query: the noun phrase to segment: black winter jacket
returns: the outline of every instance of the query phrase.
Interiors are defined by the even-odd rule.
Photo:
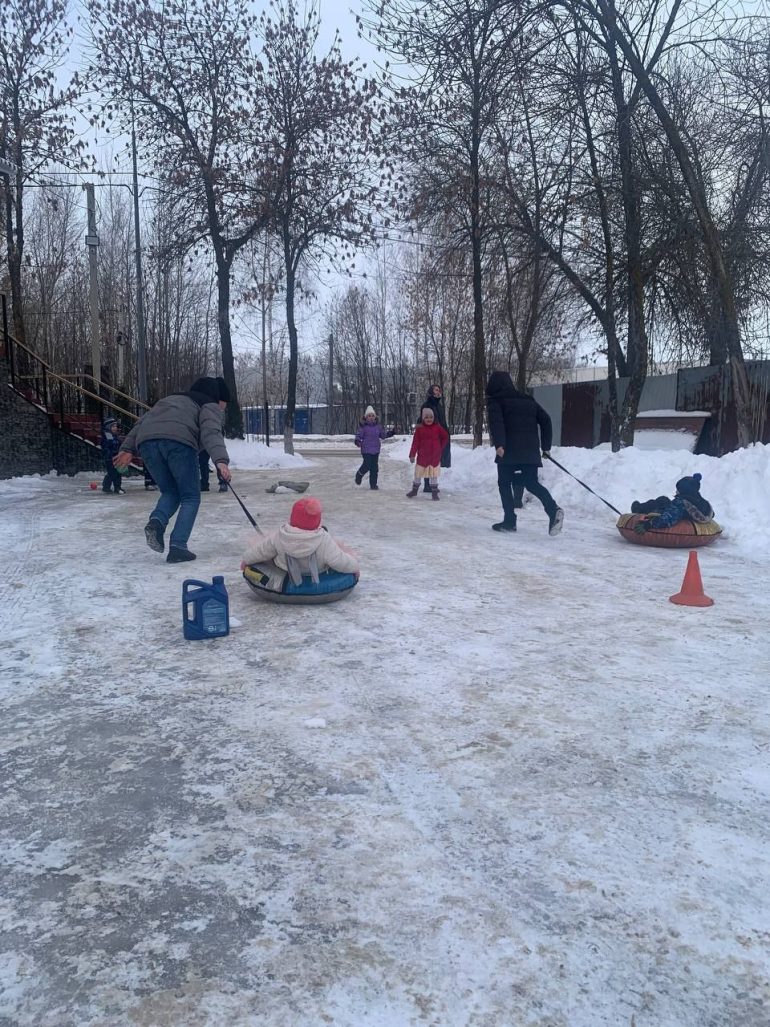
[[[421,407],[423,409],[427,407],[433,410],[435,419],[444,429],[448,431],[448,426],[446,422],[444,403],[443,397],[437,397],[433,396],[431,386]]]
[[[502,461],[498,456],[495,461],[506,465],[516,464],[542,466],[541,452],[550,450],[552,442],[552,424],[549,415],[533,398],[516,390],[508,372],[494,372],[490,377],[487,387],[488,421],[491,439],[495,448],[502,447],[505,451]]]

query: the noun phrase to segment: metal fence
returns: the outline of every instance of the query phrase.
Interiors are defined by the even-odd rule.
[[[700,436],[696,452],[719,456],[738,448],[737,423],[730,365],[678,369],[677,373],[648,378],[644,385],[638,413],[648,410],[704,411],[711,414]],[[533,396],[550,414],[554,427],[554,444],[590,448],[610,440],[609,387],[607,380],[534,387]],[[756,438],[765,443],[770,442],[770,361],[753,361],[746,364],[751,389],[752,413]],[[618,401],[622,402],[629,379],[618,379]]]

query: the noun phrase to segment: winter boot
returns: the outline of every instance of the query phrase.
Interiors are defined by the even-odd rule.
[[[150,518],[144,529],[146,540],[149,547],[156,552],[162,553],[165,547],[163,535],[164,535],[164,529],[162,524],[157,518]]]
[[[376,484],[372,484],[374,485],[370,485],[370,489],[373,490],[379,490],[379,486]]]
[[[187,547],[170,546],[168,556],[167,554],[166,562],[171,563],[176,563],[192,561],[196,559],[196,554],[192,553]]]
[[[416,482],[412,484],[410,491],[406,495],[407,498],[414,498],[418,494],[419,488],[419,483]]]
[[[554,536],[558,535],[562,529],[564,517],[564,511],[558,507],[549,518],[549,535]]]
[[[515,519],[511,520],[504,518],[503,521],[496,523],[492,525],[492,530],[499,532],[517,532],[517,523]]]
[[[227,482],[222,481],[219,483],[219,487],[218,490],[220,493],[224,493],[228,491],[228,486]]]
[[[201,484],[200,491],[202,492],[206,492],[210,491],[210,486],[208,482],[207,481],[204,485],[203,481]]]
[[[360,486],[362,482],[363,476],[360,471],[357,471],[355,475],[355,483]]]
[[[429,494],[431,493],[431,489],[430,480],[426,477],[423,482],[423,492]]]
[[[431,486],[432,500],[435,501],[439,501],[440,498],[438,486]]]

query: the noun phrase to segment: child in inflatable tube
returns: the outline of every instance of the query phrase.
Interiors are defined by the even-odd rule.
[[[707,523],[714,520],[714,512],[708,501],[700,495],[701,474],[697,473],[680,479],[676,484],[676,494],[672,501],[666,495],[642,502],[634,501],[631,506],[631,513],[648,515],[646,519],[636,524],[633,528],[634,533],[642,534],[648,531],[668,528],[684,520],[689,520],[695,523]]]
[[[293,504],[289,521],[268,535],[256,536],[245,552],[241,566],[244,575],[255,590],[277,593],[287,596],[308,597],[348,592],[359,578],[359,564],[355,557],[331,537],[321,525],[322,507],[318,498],[306,497]]]

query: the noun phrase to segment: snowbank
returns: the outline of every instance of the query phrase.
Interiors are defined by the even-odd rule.
[[[554,458],[619,510],[628,512],[633,499],[645,500],[663,494],[673,496],[678,478],[698,472],[702,475],[702,493],[714,507],[717,519],[724,530],[723,538],[758,558],[766,552],[766,527],[770,521],[770,446],[756,444],[720,458],[692,454],[681,450],[647,450],[634,446],[615,454],[608,449],[556,447],[552,450]],[[488,445],[475,450],[452,446],[452,468],[442,473],[442,489],[448,493],[487,490],[495,483],[494,451]],[[612,513],[596,498],[556,466],[546,461],[540,477],[569,515],[613,517]],[[410,441],[406,440],[388,448],[390,459],[408,460]]]
[[[282,437],[276,444],[269,447],[262,443],[253,441],[227,439],[226,444],[231,460],[230,466],[234,470],[245,470],[279,468],[292,468],[302,466],[308,466],[308,461],[298,454],[292,455],[286,454],[283,450],[283,442]],[[299,443],[295,436],[295,446]]]

